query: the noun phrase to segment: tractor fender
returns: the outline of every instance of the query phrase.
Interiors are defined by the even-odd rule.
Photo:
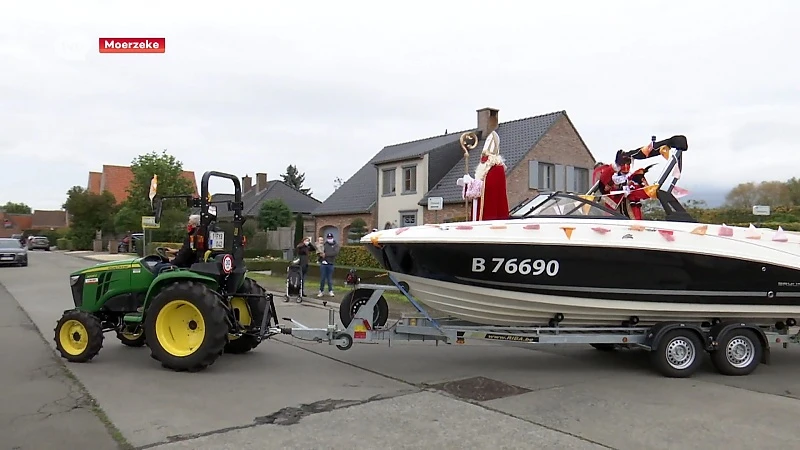
[[[766,365],[770,365],[770,352],[769,341],[764,332],[760,327],[742,322],[734,321],[725,321],[714,325],[710,330],[709,334],[712,340],[712,351],[718,350],[718,339],[737,329],[745,329],[754,332],[758,338],[762,347],[762,357],[760,362]]]
[[[645,337],[644,345],[651,350],[657,350],[663,338],[667,333],[676,329],[688,329],[695,333],[700,340],[704,343],[706,350],[710,349],[712,344],[710,336],[702,330],[698,325],[683,322],[676,321],[672,322],[659,322],[649,329]]]
[[[217,281],[210,277],[202,275],[186,270],[173,271],[163,272],[156,277],[148,289],[143,307],[146,311],[152,299],[167,285],[179,281],[184,281],[189,280],[199,282],[207,285],[212,290],[216,292],[218,289],[218,285]]]

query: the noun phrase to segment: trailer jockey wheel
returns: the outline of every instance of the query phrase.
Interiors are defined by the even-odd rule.
[[[337,342],[336,347],[340,350],[345,351],[349,349],[353,346],[353,338],[349,334],[345,333],[340,333],[333,338],[338,341],[340,340],[344,342]]]

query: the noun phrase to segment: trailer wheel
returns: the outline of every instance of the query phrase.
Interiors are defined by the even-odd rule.
[[[733,329],[718,339],[719,344],[716,350],[711,353],[711,359],[715,368],[723,375],[736,376],[748,375],[756,369],[760,362],[764,350],[758,337],[752,330],[744,329]]]
[[[358,309],[367,304],[371,296],[374,291],[370,289],[357,289],[346,293],[340,304],[339,313],[341,321],[344,327],[348,327],[358,311]],[[378,301],[374,309],[373,318],[373,326],[383,326],[387,323],[389,311],[388,304],[382,295]]]
[[[665,334],[658,347],[652,350],[651,354],[652,362],[656,370],[666,377],[675,378],[684,378],[692,376],[702,362],[702,356],[704,351],[701,340],[694,331],[683,329],[676,329]]]

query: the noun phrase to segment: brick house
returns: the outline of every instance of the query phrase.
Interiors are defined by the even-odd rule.
[[[21,234],[32,231],[41,231],[41,232],[62,230],[69,225],[67,212],[63,210],[34,210],[33,214],[10,214],[0,211],[0,238],[7,238],[15,234]]]
[[[312,213],[322,202],[296,189],[280,180],[274,180],[268,181],[266,173],[256,173],[256,183],[253,185],[253,178],[247,175],[241,178],[244,208],[243,215],[252,223],[257,223],[259,212],[264,202],[275,199],[280,199],[288,206],[294,217],[299,213],[303,215],[304,221],[304,234],[309,235],[314,234],[314,221]],[[232,212],[219,207],[218,216],[221,220],[232,219]],[[221,200],[233,200],[233,194],[216,194],[212,196],[212,201]],[[294,227],[294,221],[291,226]]]
[[[357,218],[362,218],[370,229],[419,225],[426,223],[464,220],[466,212],[460,190],[455,181],[465,174],[465,162],[459,139],[464,131],[475,131],[479,138],[478,146],[471,152],[469,160],[469,174],[474,174],[486,136],[496,130],[500,139],[500,151],[505,160],[509,203],[511,207],[541,191],[554,190],[585,192],[590,188],[590,173],[596,161],[564,110],[499,124],[499,110],[491,108],[477,109],[477,127],[461,131],[385,147],[361,168],[314,211],[319,235],[331,232],[338,237],[347,235],[350,223]],[[428,197],[442,197],[443,209],[439,211],[427,211]]]
[[[123,202],[128,198],[127,190],[133,180],[134,176],[129,166],[103,165],[103,172],[89,172],[87,186],[87,190],[92,193],[99,194],[104,191],[108,191],[115,197],[117,205]],[[196,178],[193,171],[183,171],[182,176],[190,182],[194,190],[193,194],[197,197],[199,194]]]

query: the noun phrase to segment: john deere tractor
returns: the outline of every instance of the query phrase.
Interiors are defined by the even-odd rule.
[[[158,249],[156,255],[99,264],[70,274],[70,282],[75,308],[65,311],[55,329],[55,340],[61,356],[71,362],[87,362],[96,356],[102,347],[105,332],[114,332],[123,344],[135,347],[146,345],[150,348],[151,356],[167,368],[178,371],[197,371],[205,369],[224,353],[245,353],[255,348],[263,339],[276,333],[277,319],[272,295],[247,276],[243,255],[242,226],[244,222],[241,186],[237,176],[211,171],[202,176],[200,199],[189,196],[158,196],[153,199],[155,219],[159,223],[164,199],[183,199],[188,207],[200,208],[200,224],[190,238],[191,244],[196,251],[197,259],[188,269],[170,265],[164,249]],[[208,190],[209,180],[212,176],[231,180],[235,186],[233,200],[211,201]],[[217,225],[217,205],[225,205],[233,214],[233,236],[227,236]],[[229,252],[224,242],[229,239],[231,243]]]

